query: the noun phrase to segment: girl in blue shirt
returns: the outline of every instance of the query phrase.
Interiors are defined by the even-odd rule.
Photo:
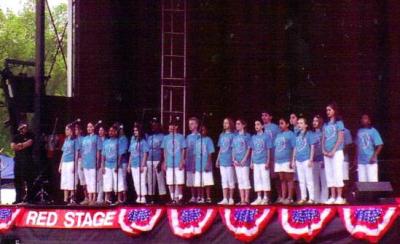
[[[76,156],[76,143],[73,132],[73,127],[69,124],[65,129],[66,138],[62,147],[62,155],[60,164],[59,169],[60,174],[61,172],[61,180],[60,187],[64,192],[64,203],[67,204],[67,203],[76,204],[73,198],[75,193],[75,188],[74,184],[76,185],[77,181],[76,176],[74,180],[75,170],[77,166]]]
[[[294,176],[293,150],[296,143],[296,139],[295,135],[289,128],[290,125],[288,120],[285,118],[281,118],[279,121],[279,125],[281,132],[277,136],[274,143],[275,148],[274,155],[275,156],[274,160],[275,170],[279,175],[281,183],[281,199],[278,199],[277,203],[289,204],[293,203],[294,187],[293,174]]]
[[[357,141],[356,139],[357,148],[358,174],[358,182],[378,182],[378,157],[383,147],[383,142],[381,137],[379,133],[375,128],[371,126],[371,121],[369,115],[365,114],[361,116],[361,127],[357,133]]]
[[[232,142],[234,135],[234,121],[230,118],[225,118],[223,121],[223,132],[220,134],[218,142],[219,151],[218,156],[216,162],[216,167],[220,169],[221,179],[221,183],[223,191],[223,200],[217,204],[224,205],[233,205],[234,203],[233,197],[235,186],[235,174],[232,161]]]
[[[313,165],[314,151],[314,138],[311,132],[308,131],[308,126],[307,122],[305,118],[298,118],[298,125],[299,131],[296,138],[296,146],[293,155],[293,159],[296,163],[296,170],[299,182],[300,190],[301,194],[301,198],[297,204],[303,204],[308,203],[312,204],[315,202],[314,193],[314,186],[313,171],[314,163]],[[309,201],[307,202],[307,192],[308,190]]]
[[[98,166],[97,175],[97,202],[98,204],[102,204],[104,201],[103,181],[103,177],[101,169],[102,153],[102,150],[104,142],[106,138],[106,128],[102,125],[101,124],[98,130],[98,138],[97,145],[98,155],[97,168]]]
[[[147,170],[146,163],[148,155],[149,147],[145,139],[144,138],[144,134],[139,124],[135,123],[133,130],[133,134],[130,145],[129,149],[130,155],[129,160],[129,164],[127,170],[132,173],[132,175],[134,186],[137,196],[136,203],[146,203],[145,195],[147,195],[146,180]]]
[[[328,118],[328,122],[323,126],[322,148],[324,156],[324,163],[327,182],[327,186],[331,189],[330,190],[331,195],[326,204],[343,204],[346,202],[342,195],[344,185],[343,176],[343,171],[344,155],[343,151],[344,143],[344,126],[343,122],[339,118],[339,111],[337,105],[334,103],[330,103],[326,108],[326,113]]]
[[[240,201],[239,205],[245,205],[249,204],[249,198],[251,186],[249,177],[250,155],[250,143],[251,139],[249,134],[245,131],[246,123],[243,119],[238,119],[236,122],[236,127],[237,133],[234,137],[232,143],[232,160],[235,167],[236,175],[238,179],[238,189],[239,187],[241,201]]]
[[[328,199],[329,194],[326,179],[324,164],[324,159],[322,151],[322,132],[323,120],[320,115],[315,115],[313,119],[313,135],[315,144],[314,145],[314,157],[313,161],[314,167],[313,166],[314,189],[314,196],[315,202],[320,203],[325,203]]]
[[[96,164],[98,155],[97,150],[97,135],[94,134],[94,125],[90,121],[87,125],[87,132],[88,132],[87,136],[83,137],[81,146],[82,166],[86,182],[86,190],[88,193],[88,204],[93,205],[96,199],[95,193],[96,195],[96,172],[97,166]]]

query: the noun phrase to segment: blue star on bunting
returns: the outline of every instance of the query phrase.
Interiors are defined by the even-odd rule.
[[[10,219],[12,214],[12,213],[11,209],[0,209],[0,221],[6,221]]]
[[[381,218],[381,217],[383,213],[382,209],[378,208],[371,208],[369,209],[356,209],[355,213],[354,214],[355,218],[359,221],[361,221],[373,224],[377,223],[379,218]]]
[[[252,223],[255,221],[255,217],[258,213],[258,209],[236,209],[234,213],[234,220],[240,223]]]
[[[180,219],[183,223],[187,224],[192,223],[196,223],[201,218],[202,214],[201,210],[197,208],[192,208],[188,209],[184,209],[181,214]]]
[[[151,211],[148,209],[133,209],[135,210],[130,210],[128,213],[128,220],[131,222],[139,222],[148,221],[151,215]]]
[[[320,214],[318,210],[316,209],[312,209],[308,208],[306,209],[295,210],[292,212],[292,216],[291,218],[293,222],[298,223],[304,224],[305,223],[310,223],[314,220],[316,220],[320,218]]]

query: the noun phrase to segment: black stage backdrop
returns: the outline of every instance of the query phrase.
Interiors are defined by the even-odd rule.
[[[367,1],[319,1],[315,0],[259,1],[200,1],[189,1],[188,72],[188,115],[198,115],[205,111],[213,112],[214,116],[207,121],[215,141],[220,131],[222,119],[226,116],[243,117],[250,122],[259,116],[260,111],[267,109],[273,113],[276,119],[293,111],[310,116],[316,113],[324,113],[325,105],[332,100],[337,101],[342,108],[345,123],[355,136],[360,113],[367,112],[373,116],[376,127],[381,131],[386,145],[382,157],[385,161],[381,162],[381,179],[390,181],[399,187],[400,179],[396,174],[400,169],[399,159],[400,146],[398,142],[400,111],[400,85],[399,81],[400,63],[400,6],[396,0]],[[129,126],[135,120],[141,120],[142,108],[158,108],[160,101],[160,69],[161,23],[160,1],[130,0],[89,0],[77,2],[76,89],[70,116],[93,120],[102,119],[107,121],[120,120]]]

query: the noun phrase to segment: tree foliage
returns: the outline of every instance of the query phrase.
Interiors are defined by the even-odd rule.
[[[4,60],[7,58],[30,61],[35,59],[35,0],[25,0],[22,11],[15,13],[11,11],[2,11],[0,8],[0,70],[4,69]],[[51,66],[57,49],[57,38],[52,24],[50,20],[50,15],[46,7],[45,36],[45,76],[50,75],[50,78],[46,84],[46,91],[47,95],[65,96],[67,93],[67,71],[61,53],[58,54],[51,74],[49,72]],[[5,127],[1,124],[9,118],[6,107],[0,107],[0,148],[5,147],[5,154],[12,154],[9,147],[11,135],[9,129]],[[67,20],[67,4],[59,4],[51,9],[51,10],[60,39]],[[66,32],[62,43],[65,56],[67,52],[67,36]],[[2,90],[0,93],[0,100],[4,102],[4,95]],[[32,71],[29,75],[33,75]]]

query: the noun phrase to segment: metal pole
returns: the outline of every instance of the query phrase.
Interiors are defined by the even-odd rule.
[[[44,65],[45,43],[45,0],[36,0],[36,37],[35,68],[34,101],[34,110],[33,131],[35,135],[35,140],[33,148],[33,156],[36,167],[40,166],[42,160],[40,151],[42,138],[41,127],[41,112],[42,97],[44,94]]]

